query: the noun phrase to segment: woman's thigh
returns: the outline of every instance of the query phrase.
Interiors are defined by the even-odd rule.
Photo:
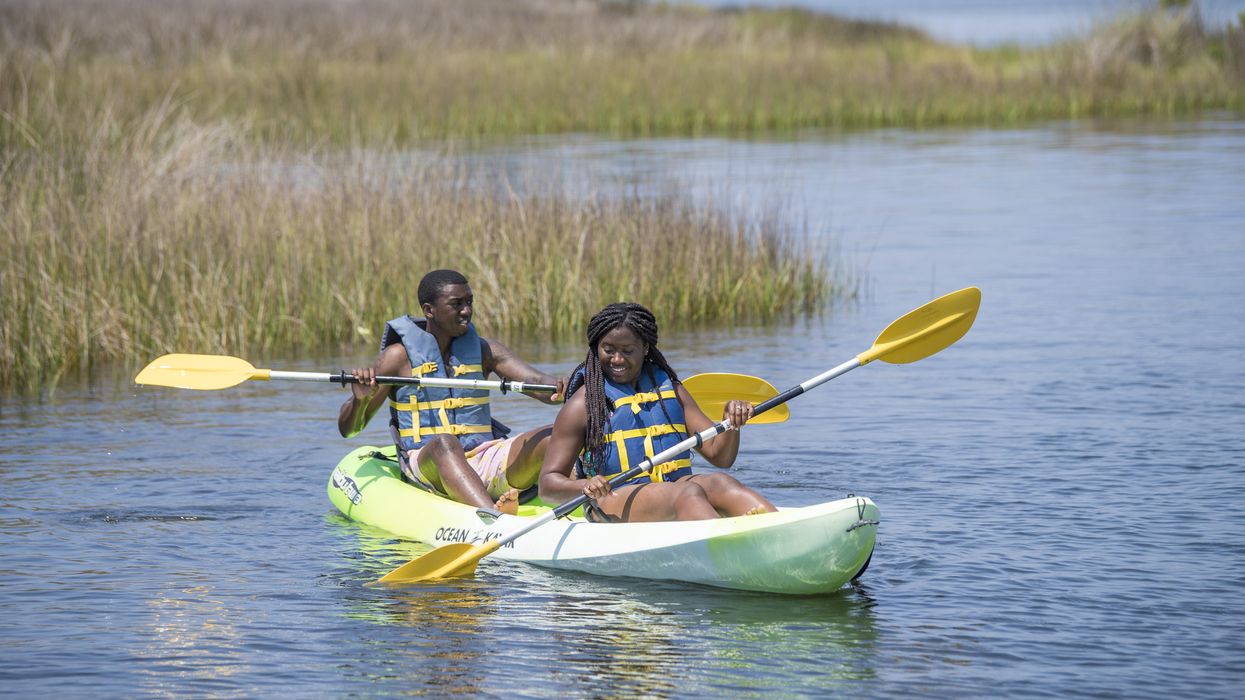
[[[598,500],[597,506],[606,515],[629,522],[646,521],[666,521],[680,519],[697,519],[717,517],[716,511],[710,503],[703,489],[696,483],[682,482],[661,482],[624,486],[615,490],[606,498]]]

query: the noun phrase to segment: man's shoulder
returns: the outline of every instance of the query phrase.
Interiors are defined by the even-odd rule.
[[[409,361],[406,349],[401,343],[389,345],[383,349],[377,359],[375,368],[379,373],[386,374],[394,374],[399,370],[409,368]]]
[[[478,336],[478,340],[480,345],[482,359],[486,365],[491,362],[495,361],[499,350],[504,354],[505,350],[504,345],[483,336]]]

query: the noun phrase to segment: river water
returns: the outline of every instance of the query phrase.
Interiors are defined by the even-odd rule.
[[[368,696],[400,693],[497,697],[598,696],[1231,697],[1245,682],[1245,448],[1245,122],[1214,118],[1182,123],[1052,123],[1025,129],[809,133],[779,141],[552,139],[478,156],[478,162],[522,174],[549,162],[596,192],[683,182],[694,195],[735,206],[780,204],[859,279],[860,296],[795,325],[664,334],[663,344],[676,369],[754,373],[785,389],[863,351],[892,319],[943,293],[974,284],[984,293],[977,324],[960,343],[914,365],[869,364],[793,401],[789,423],[748,428],[736,475],[782,505],[809,504],[853,493],[870,495],[881,507],[878,550],[861,582],[830,596],[789,598],[635,580],[591,578],[485,559],[475,579],[389,591],[362,585],[424,549],[342,519],[324,496],[329,469],[351,446],[385,441],[380,419],[355,441],[337,437],[334,417],[344,392],[318,385],[249,383],[220,393],[137,388],[124,381],[64,386],[43,403],[0,403],[0,611],[0,688],[9,696]],[[370,359],[363,349],[348,358],[249,358],[261,367],[324,372]],[[553,409],[509,395],[497,401],[501,419],[523,428],[553,419]],[[514,344],[545,368],[564,373],[580,356],[579,348]]]

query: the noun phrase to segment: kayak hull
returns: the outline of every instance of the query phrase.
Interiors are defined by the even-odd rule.
[[[499,548],[491,557],[525,562],[544,567],[603,575],[681,581],[733,589],[789,594],[817,594],[836,590],[862,572],[874,548],[879,509],[868,497],[851,497],[816,505],[742,517],[683,522],[601,524],[586,522],[578,512],[565,519],[551,521]],[[327,489],[330,500],[348,518],[386,530],[397,536],[437,546],[462,542],[477,544],[505,536],[549,509],[538,501],[521,506],[519,516],[494,514],[436,496],[401,481],[391,448],[362,447],[348,454],[331,473]]]

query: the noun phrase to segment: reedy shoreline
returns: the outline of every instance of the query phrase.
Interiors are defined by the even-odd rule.
[[[370,345],[380,321],[410,308],[417,276],[436,266],[458,266],[474,281],[487,331],[572,336],[601,303],[629,297],[651,305],[667,326],[789,318],[855,287],[781,215],[726,214],[672,189],[660,197],[582,200],[554,190],[499,197],[467,185],[452,157],[434,158],[404,172],[390,164],[411,147],[453,150],[455,141],[581,130],[620,136],[766,133],[800,128],[1012,124],[1032,119],[1087,116],[1176,115],[1245,107],[1245,36],[1239,28],[1209,32],[1189,9],[1121,19],[1083,39],[1040,48],[978,50],[940,44],[904,27],[836,19],[795,10],[733,11],[565,0],[462,0],[454,2],[287,0],[166,0],[0,0],[0,390],[28,390],[103,363],[137,364],[165,351],[226,352],[254,357],[294,349]],[[292,163],[301,176],[275,175],[277,165]]]
[[[674,186],[656,196],[583,197],[559,191],[506,192],[504,183],[484,188],[453,158],[365,148],[319,154],[256,145],[225,124],[202,126],[170,104],[135,123],[99,121],[100,134],[72,148],[27,150],[6,160],[0,194],[5,204],[0,233],[0,386],[30,391],[69,372],[123,362],[136,368],[157,354],[174,351],[237,354],[253,359],[302,349],[319,355],[349,347],[373,353],[380,324],[398,313],[418,310],[414,298],[419,276],[435,267],[456,267],[471,279],[480,308],[476,321],[488,333],[576,338],[590,315],[610,300],[636,299],[653,308],[667,328],[745,320],[767,322],[814,310],[836,293],[851,293],[844,278],[830,279],[830,261],[777,212],[732,213],[692,201]]]
[[[1008,125],[1039,119],[1193,114],[1205,109],[1245,110],[1245,28],[1205,28],[1194,6],[1118,18],[1087,35],[1044,47],[979,49],[937,43],[917,31],[893,25],[844,20],[799,10],[714,11],[693,7],[579,0],[354,0],[216,0],[0,0],[5,112],[0,143],[49,134],[40,101],[77,120],[104,105],[123,119],[135,119],[170,96],[197,120],[242,123],[250,137],[265,143],[403,144],[433,139],[583,131],[621,136],[737,134],[806,128],[923,127],[949,124]]]

